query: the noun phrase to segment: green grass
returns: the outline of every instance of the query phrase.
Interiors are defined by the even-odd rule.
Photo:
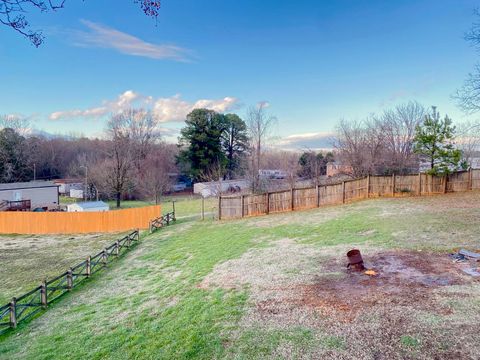
[[[442,252],[457,247],[480,248],[478,236],[478,219],[480,214],[480,193],[474,193],[468,199],[462,195],[431,198],[379,199],[342,206],[232,221],[197,221],[201,203],[199,199],[184,199],[176,203],[178,223],[145,238],[134,250],[87,283],[66,296],[43,315],[0,338],[0,359],[204,359],[233,358],[237,359],[294,358],[322,353],[333,358],[339,354],[347,355],[355,345],[349,335],[339,334],[339,327],[277,326],[260,323],[254,326],[244,324],[255,307],[250,286],[226,287],[202,285],[205,278],[230,261],[257,256],[275,251],[275,244],[289,238],[295,246],[314,251],[334,251],[360,245],[373,249],[428,249]],[[392,335],[393,343],[401,347],[397,355],[401,357],[410,348],[418,354],[429,346],[420,336]],[[432,333],[432,339],[448,330],[439,315],[426,313],[416,318]],[[480,304],[459,297],[455,306],[459,309],[452,321],[473,319]],[[298,268],[291,269],[284,275],[299,276],[314,266],[317,273],[318,262],[306,261]],[[8,270],[2,275],[19,284],[25,281],[25,277]],[[377,314],[364,321],[382,333],[386,330],[376,323]],[[232,269],[240,274],[253,269]],[[438,321],[421,322],[434,316]],[[209,206],[216,206],[211,199]],[[235,275],[226,271],[225,276]],[[329,259],[323,255],[317,259]],[[2,264],[11,260],[6,257]],[[473,293],[479,288],[472,286]]]
[[[160,202],[163,212],[170,212],[173,208],[172,201],[175,201],[175,208],[180,217],[190,216],[197,217],[201,217],[202,205],[202,201],[200,197],[191,195],[170,195],[164,197]],[[121,209],[132,208],[154,205],[154,202],[137,200],[125,200],[121,202]],[[205,216],[211,219],[213,215],[212,213],[216,211],[217,201],[215,198],[206,198],[204,206]],[[116,202],[112,200],[107,202],[112,210],[116,210]]]
[[[0,302],[1,306],[15,296],[19,296],[37,286],[46,278],[51,278],[56,276],[83,260],[88,256],[96,253],[120,238],[123,234],[88,234],[84,235],[0,235],[0,277],[1,281]]]

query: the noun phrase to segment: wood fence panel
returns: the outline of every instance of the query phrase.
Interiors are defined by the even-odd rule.
[[[370,176],[370,190],[369,188],[370,197],[375,197],[392,196],[393,192],[393,176]]]
[[[363,178],[361,179],[353,180],[345,182],[345,201],[348,202],[366,198],[367,196],[367,184],[368,180],[367,178]]]
[[[269,213],[276,213],[288,211],[292,211],[292,196],[291,198],[292,193],[289,189],[285,191],[281,191],[269,193]]]
[[[133,229],[148,229],[150,220],[161,216],[161,207],[158,205],[137,208],[100,212],[0,212],[0,233],[5,234],[61,234],[84,233],[117,232],[126,231]]]
[[[480,189],[480,170],[472,170],[471,179],[471,189],[478,190]]]
[[[328,185],[320,187],[320,206],[324,205],[341,204],[343,201],[343,185],[341,184],[334,184],[332,185]]]
[[[461,192],[468,191],[470,188],[470,172],[466,171],[462,172],[459,172],[448,175],[447,190],[447,192]]]
[[[241,218],[242,216],[242,196],[237,196],[235,197],[222,197],[221,202],[221,218],[224,219],[228,219]]]
[[[301,209],[309,209],[317,207],[317,187],[309,188],[295,189],[294,192],[294,210]]]
[[[395,177],[395,196],[401,197],[406,196],[413,196],[418,194],[419,175],[399,175]]]
[[[257,195],[249,195],[244,197],[244,216],[256,216],[266,214],[266,198],[265,194],[261,194]]]
[[[421,175],[422,179],[421,193],[425,195],[438,194],[440,194],[444,192],[444,181],[445,181],[444,177],[443,177],[424,174]]]

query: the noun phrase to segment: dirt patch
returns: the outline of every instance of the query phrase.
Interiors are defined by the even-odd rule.
[[[462,349],[460,344],[465,341],[474,345],[474,334],[478,333],[479,315],[472,315],[466,322],[463,309],[456,306],[460,303],[475,307],[469,313],[476,309],[472,299],[478,294],[478,281],[466,275],[448,258],[447,254],[422,251],[376,251],[366,245],[361,246],[366,267],[375,270],[378,275],[371,277],[362,273],[351,272],[346,269],[347,260],[345,254],[349,247],[341,246],[322,248],[297,243],[292,240],[282,240],[267,248],[253,250],[238,259],[228,261],[218,266],[199,286],[203,287],[248,288],[250,295],[250,305],[240,323],[237,332],[232,335],[232,342],[246,330],[257,332],[260,339],[271,331],[301,328],[312,332],[311,346],[296,354],[294,358],[323,359],[351,359],[354,353],[357,359],[470,358],[479,348]],[[286,358],[292,358],[291,354],[281,354]],[[285,343],[280,346],[289,346],[293,344]]]
[[[291,300],[295,305],[310,307],[324,315],[339,317],[341,321],[349,322],[353,320],[355,315],[376,306],[383,306],[390,305],[411,307],[421,310],[427,310],[442,314],[450,314],[452,309],[436,304],[432,297],[432,291],[438,287],[452,285],[460,285],[464,283],[465,279],[445,256],[434,254],[427,254],[415,252],[392,253],[380,253],[370,257],[366,267],[376,270],[377,276],[369,276],[361,272],[352,272],[344,270],[345,276],[338,279],[333,279],[327,275],[319,277],[314,284],[299,286],[298,291],[299,297]]]

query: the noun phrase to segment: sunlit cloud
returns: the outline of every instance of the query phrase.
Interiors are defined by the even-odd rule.
[[[220,113],[226,112],[238,106],[238,99],[233,97],[226,97],[218,99],[200,99],[192,102],[182,99],[180,95],[165,97],[154,98],[153,96],[143,96],[133,90],[128,90],[121,94],[115,100],[104,100],[100,105],[82,109],[78,109],[62,110],[53,112],[49,115],[49,119],[53,120],[77,118],[88,118],[92,119],[104,117],[108,115],[117,113],[128,108],[139,107],[150,109],[161,123],[184,121],[188,113],[197,108],[205,108],[213,110]]]
[[[82,24],[88,28],[88,31],[78,31],[74,33],[75,35],[74,46],[91,47],[113,49],[123,54],[143,57],[160,60],[166,59],[175,61],[186,62],[193,61],[193,51],[175,45],[167,44],[156,44],[147,42],[139,38],[102,24],[86,20],[81,20]]]

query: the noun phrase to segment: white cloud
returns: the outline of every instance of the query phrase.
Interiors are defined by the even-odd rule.
[[[235,97],[226,97],[222,99],[213,100],[209,99],[200,99],[193,103],[191,103],[181,99],[180,95],[176,95],[168,98],[160,98],[154,101],[153,111],[158,117],[161,122],[178,121],[183,121],[188,113],[197,108],[206,108],[222,113],[227,111],[233,108],[237,105],[238,101]]]
[[[227,97],[220,99],[200,99],[191,103],[182,99],[180,95],[163,98],[155,98],[151,96],[143,96],[131,90],[128,90],[118,96],[115,100],[107,101],[103,101],[102,105],[84,109],[77,109],[61,111],[57,111],[50,114],[49,119],[54,120],[73,118],[100,118],[112,113],[116,113],[124,109],[138,105],[152,110],[154,114],[158,117],[159,121],[163,123],[167,122],[184,121],[188,113],[197,108],[207,108],[222,113],[230,110],[234,108],[238,105],[238,99],[231,97]]]
[[[140,95],[130,90],[128,90],[118,96],[116,100],[110,101],[104,101],[102,106],[95,107],[84,109],[77,109],[62,111],[57,111],[50,114],[49,118],[52,120],[56,120],[64,118],[75,118],[79,117],[88,118],[98,118],[106,115],[110,113],[114,113],[126,108],[131,107],[135,101],[139,99]]]
[[[314,132],[312,133],[305,133],[290,135],[282,138],[277,142],[276,146],[285,149],[306,149],[317,150],[332,149],[332,138],[334,137],[334,133],[330,132]]]
[[[154,59],[166,59],[183,62],[189,62],[192,58],[192,51],[173,45],[149,43],[134,36],[120,31],[105,25],[86,20],[80,20],[89,30],[88,32],[82,31],[75,32],[76,39],[73,45],[87,47],[94,47],[114,49],[121,53],[134,56],[139,56]]]

